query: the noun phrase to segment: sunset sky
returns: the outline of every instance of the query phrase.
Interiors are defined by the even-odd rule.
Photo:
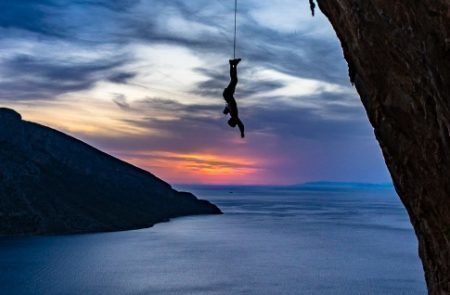
[[[356,92],[348,80],[347,69],[338,40],[326,18],[319,11],[312,18],[307,0],[240,0],[238,19],[238,54],[243,60],[239,68],[240,80],[236,94],[242,119],[246,126],[246,138],[241,140],[238,130],[228,127],[222,111],[224,104],[221,94],[228,81],[228,61],[233,51],[233,0],[20,0],[0,1],[0,106],[14,108],[27,120],[39,122],[67,133],[111,154],[145,169],[171,183],[243,184],[292,184],[317,180],[339,181],[390,182],[381,153]]]

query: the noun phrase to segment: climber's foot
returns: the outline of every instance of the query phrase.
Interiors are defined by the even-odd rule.
[[[239,58],[235,59],[229,60],[230,65],[232,65],[236,66],[240,63],[241,59],[242,58]]]

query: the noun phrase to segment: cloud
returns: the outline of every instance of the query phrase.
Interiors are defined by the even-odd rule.
[[[113,101],[120,109],[125,110],[130,110],[131,108],[129,104],[125,95],[121,94],[114,94]]]
[[[244,159],[223,157],[223,159],[215,155],[174,153],[165,151],[151,151],[153,152],[135,153],[129,154],[129,157],[137,158],[152,163],[157,160],[164,162],[178,163],[182,162],[184,166],[186,166],[193,170],[214,170],[212,169],[226,170],[231,173],[237,169],[246,170],[258,170],[259,168],[257,164]],[[163,167],[167,167],[167,165],[163,165]]]
[[[123,122],[140,130],[158,130],[155,134],[150,135],[123,134],[121,138],[103,138],[99,137],[93,140],[103,146],[108,146],[115,150],[139,151],[146,150],[164,150],[176,152],[197,152],[201,150],[240,150],[235,145],[239,137],[238,131],[229,127],[226,123],[227,117],[222,114],[223,104],[183,104],[171,99],[151,98],[121,106],[122,108],[139,110],[136,114],[129,114],[127,118],[122,118]],[[367,121],[363,109],[357,105],[341,103],[342,98],[331,93],[323,96],[309,98],[317,104],[301,108],[293,108],[288,101],[283,101],[278,98],[271,98],[272,103],[240,107],[241,118],[249,131],[248,138],[259,138],[263,141],[272,136],[284,140],[302,139],[323,142],[337,140],[342,142],[357,138],[362,140],[372,133]],[[297,100],[292,96],[291,100]],[[118,103],[123,104],[123,100]]]
[[[94,87],[96,83],[102,80],[109,80],[113,77],[120,77],[129,77],[129,73],[124,73],[116,72],[112,77],[110,73],[125,63],[126,59],[122,57],[116,57],[112,59],[101,59],[85,63],[73,63],[69,61],[64,61],[50,60],[28,55],[18,55],[13,58],[1,61],[2,75],[7,78],[0,80],[0,99],[7,100],[53,99],[59,95],[70,92],[76,92],[90,89]]]
[[[136,77],[137,73],[125,72],[116,72],[118,73],[114,73],[107,78],[108,81],[119,84],[126,84],[127,82],[135,77]]]
[[[193,93],[208,96],[212,96],[221,98],[223,90],[228,85],[230,78],[228,64],[225,64],[209,68],[198,68],[194,70],[207,78],[203,81],[197,84],[192,91]],[[237,74],[241,85],[246,85],[244,86],[239,86],[238,90],[240,96],[245,97],[251,96],[259,93],[263,93],[275,90],[281,88],[286,85],[282,81],[276,80],[271,80],[267,79],[263,80],[258,79],[256,80],[250,79],[253,75],[250,70],[244,70]]]
[[[131,66],[138,61],[131,50],[127,56],[113,54],[119,48],[130,50],[129,44],[146,44],[152,46],[159,44],[171,44],[187,49],[207,63],[209,67],[200,67],[191,70],[205,76],[204,80],[190,87],[191,94],[207,97],[217,97],[217,104],[221,104],[221,92],[229,81],[226,56],[231,52],[233,25],[233,3],[201,0],[187,2],[179,0],[170,1],[156,0],[149,1],[63,0],[49,0],[39,1],[28,0],[1,4],[4,12],[0,18],[0,26],[4,28],[14,28],[41,34],[47,38],[62,39],[70,46],[92,46],[93,51],[99,46],[110,46],[110,54],[105,58],[99,57],[88,62],[80,60],[51,60],[51,56],[17,55],[1,62],[2,74],[15,78],[0,81],[0,99],[52,99],[67,93],[92,89],[100,80],[120,84],[127,84],[138,76],[141,70]],[[319,26],[330,26],[321,18],[310,19],[308,3],[302,4],[289,0],[284,0],[275,12],[270,1],[251,1],[241,4],[239,12],[238,51],[244,58],[240,72],[240,82],[237,93],[245,105],[251,106],[250,114],[259,114],[259,120],[247,119],[251,125],[263,126],[269,118],[274,126],[280,121],[278,128],[286,129],[296,122],[284,122],[295,115],[290,115],[289,109],[304,121],[301,125],[323,119],[326,113],[349,113],[348,108],[337,111],[339,105],[300,109],[298,103],[287,103],[306,99],[294,96],[290,97],[283,95],[261,99],[244,99],[273,92],[288,86],[285,80],[267,77],[262,79],[255,74],[258,68],[268,69],[291,76],[349,87],[347,75],[338,41],[321,36]],[[145,103],[152,109],[163,110],[170,105],[183,120],[197,118],[195,114],[211,115],[214,111],[202,105],[189,105],[162,104],[165,98],[149,100]],[[115,97],[113,101],[122,109],[130,108],[129,101],[123,97]],[[334,94],[325,92],[313,99],[324,103]],[[260,21],[263,16],[269,17],[274,23]],[[296,128],[299,134],[311,136],[306,130],[301,132]],[[169,122],[152,122],[159,126]],[[281,21],[287,26],[274,26]],[[298,17],[293,10],[298,10]]]
[[[38,1],[27,0],[2,5],[6,13],[0,16],[0,25],[4,28],[16,28],[40,34],[47,38],[61,39],[76,46],[83,45],[93,47],[111,45],[111,52],[116,51],[118,45],[127,48],[127,44],[146,42],[151,46],[157,44],[170,44],[188,49],[211,64],[211,69],[198,69],[209,76],[208,80],[198,86],[197,95],[218,95],[210,89],[223,89],[228,78],[225,69],[219,69],[217,65],[226,63],[226,57],[223,62],[209,62],[219,55],[225,57],[230,54],[232,42],[232,5],[226,5],[219,1],[206,1],[198,0],[187,3],[183,1],[106,1],[101,0],[69,1],[58,1],[54,0]],[[255,67],[270,68],[289,75],[345,85],[349,85],[338,42],[333,41],[308,34],[299,27],[299,33],[280,32],[256,22],[251,15],[257,6],[252,1],[241,6],[239,18],[239,49],[249,70],[242,73],[244,78]],[[105,79],[115,83],[124,83],[135,77],[138,73],[129,72],[114,73]],[[57,94],[85,88],[93,84],[83,81],[72,87],[61,87]],[[259,91],[268,91],[249,82],[242,95],[247,96]],[[256,81],[265,87],[272,89],[281,86],[279,81]],[[88,65],[77,66],[90,76],[94,76],[98,70],[94,65],[89,73]],[[77,65],[73,64],[68,67],[60,67],[59,72],[69,76],[73,66],[76,71]],[[41,82],[35,85],[37,93],[42,92]],[[296,19],[294,14],[290,14],[294,24],[303,18]],[[5,84],[3,88],[11,89],[14,85]],[[52,64],[52,60],[46,61],[42,60],[40,64],[48,63]],[[43,95],[51,95],[53,91],[49,91]],[[300,10],[297,4],[292,6]],[[18,61],[24,57],[17,56]],[[99,63],[108,64],[105,60]]]

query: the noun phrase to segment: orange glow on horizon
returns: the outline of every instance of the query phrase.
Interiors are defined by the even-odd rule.
[[[226,184],[236,183],[243,184],[248,184],[263,183],[263,175],[264,170],[258,160],[247,157],[240,157],[225,155],[219,155],[211,153],[177,153],[171,152],[157,151],[155,152],[140,152],[122,156],[123,159],[135,165],[143,168],[169,182],[176,183]]]

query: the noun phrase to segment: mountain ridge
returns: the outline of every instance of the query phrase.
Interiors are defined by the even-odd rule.
[[[111,231],[144,228],[175,217],[199,214],[221,214],[220,209],[207,201],[199,200],[190,193],[176,191],[167,183],[148,172],[116,158],[64,133],[33,122],[23,121],[20,114],[10,109],[0,107],[0,235],[33,234],[57,234]]]

